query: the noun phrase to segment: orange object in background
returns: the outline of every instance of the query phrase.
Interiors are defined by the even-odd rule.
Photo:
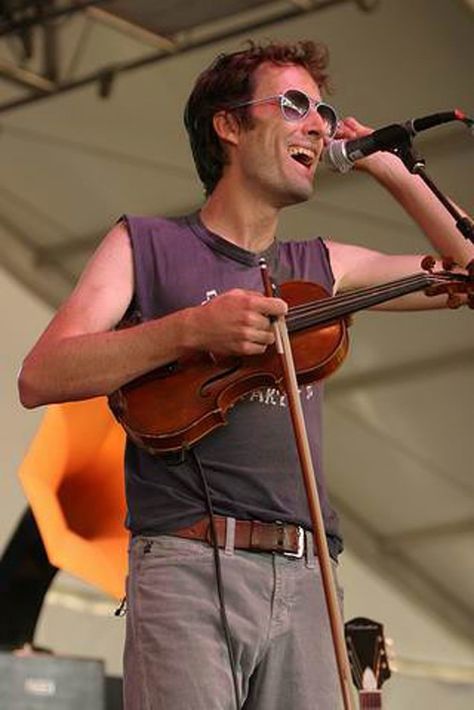
[[[19,470],[19,476],[36,519],[50,562],[57,567],[90,583],[117,598],[123,597],[126,568],[126,552],[128,536],[124,526],[125,510],[123,459],[125,440],[124,432],[111,415],[105,398],[101,397],[85,401],[53,405],[48,408],[39,429]]]

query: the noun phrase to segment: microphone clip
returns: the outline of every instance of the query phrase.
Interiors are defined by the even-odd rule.
[[[406,138],[390,151],[400,159],[411,174],[418,174],[426,167],[426,162],[419,152],[413,147],[412,138],[407,134]]]

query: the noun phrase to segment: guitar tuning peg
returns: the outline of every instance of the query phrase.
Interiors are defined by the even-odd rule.
[[[436,260],[433,256],[429,255],[425,255],[427,256],[424,256],[421,262],[421,268],[425,271],[432,272],[436,264]]]
[[[449,272],[453,270],[453,268],[458,265],[457,264],[454,259],[450,256],[444,256],[442,259],[442,265],[444,270]]]

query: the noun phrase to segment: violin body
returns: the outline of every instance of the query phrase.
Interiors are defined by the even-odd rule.
[[[109,397],[109,404],[113,413],[130,437],[140,446],[153,453],[173,452],[192,445],[214,429],[225,424],[227,411],[243,396],[257,389],[271,387],[285,389],[282,365],[275,346],[271,346],[260,356],[215,357],[212,353],[196,352],[127,383]],[[329,375],[341,364],[348,350],[347,317],[356,312],[417,291],[423,291],[428,297],[447,293],[447,307],[458,308],[462,302],[462,294],[466,294],[466,304],[474,309],[474,260],[468,265],[465,273],[452,272],[454,262],[448,258],[443,261],[444,271],[433,272],[435,260],[428,255],[420,262],[423,271],[391,282],[331,296],[319,285],[304,281],[292,281],[280,286],[280,295],[288,304],[287,324],[298,384],[302,385],[318,381]]]
[[[206,352],[196,352],[138,378],[123,386],[109,397],[109,404],[116,418],[135,443],[153,453],[173,452],[192,445],[216,428],[225,424],[227,411],[243,396],[263,387],[284,388],[280,356],[273,344],[262,355],[248,356],[218,357]],[[342,362],[348,350],[348,338],[345,317],[329,323],[301,328],[291,333],[291,342],[298,382],[302,385],[320,380],[332,373]],[[329,298],[329,294],[319,285],[302,281],[294,281],[281,285],[279,294],[291,308]]]

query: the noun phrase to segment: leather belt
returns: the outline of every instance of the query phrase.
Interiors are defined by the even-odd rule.
[[[233,548],[253,551],[272,552],[299,558],[303,556],[305,549],[305,531],[301,526],[280,522],[267,523],[258,521],[237,520],[220,516],[215,516],[216,532],[218,547],[225,548],[228,540],[228,525],[232,525]],[[209,517],[205,517],[192,525],[167,534],[193,540],[202,541],[212,544],[211,529]]]

